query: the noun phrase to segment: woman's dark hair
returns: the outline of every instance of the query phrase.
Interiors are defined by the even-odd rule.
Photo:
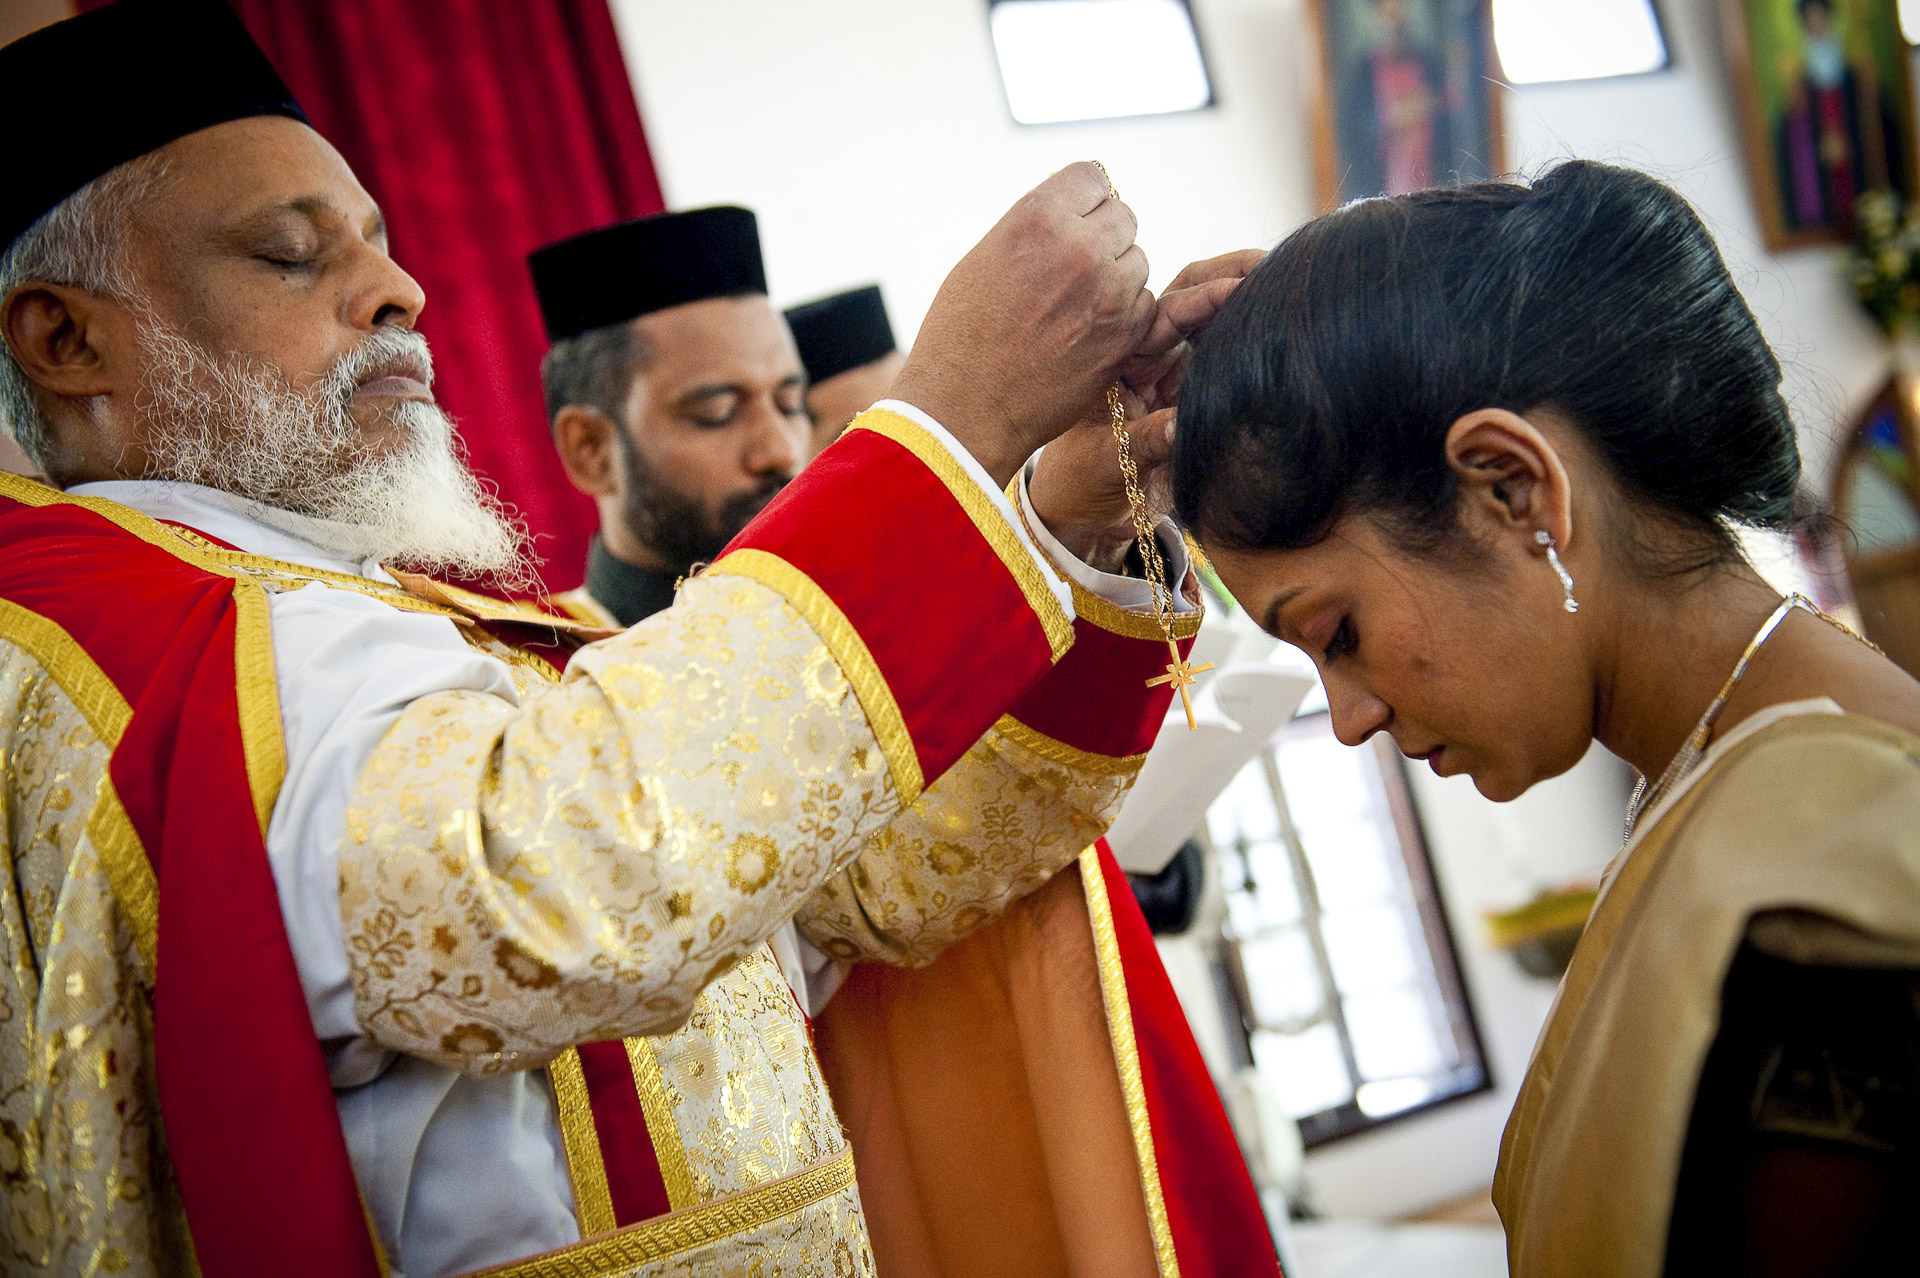
[[[1369,513],[1412,549],[1438,549],[1454,527],[1458,487],[1443,450],[1451,424],[1474,409],[1555,410],[1579,430],[1634,505],[1700,537],[1691,567],[1737,553],[1725,522],[1772,527],[1792,524],[1800,461],[1777,363],[1706,229],[1683,197],[1644,173],[1586,161],[1570,161],[1529,183],[1496,181],[1360,202],[1306,224],[1277,247],[1236,290],[1200,341],[1181,391],[1172,465],[1177,516],[1206,539],[1236,549],[1294,549],[1316,544],[1348,513]]]

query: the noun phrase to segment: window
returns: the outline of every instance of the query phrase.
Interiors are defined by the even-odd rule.
[[[1194,110],[1211,105],[1214,99],[1187,0],[990,0],[988,20],[1011,112],[1022,125],[1162,114]]]
[[[1232,782],[1210,808],[1204,831],[1221,871],[1228,909],[1225,963],[1249,1058],[1297,1120],[1310,1147],[1491,1085],[1398,755],[1381,739],[1357,749],[1339,744],[1324,711],[1296,717]]]
[[[1580,80],[1645,73],[1668,66],[1668,50],[1652,0],[1492,0],[1494,37],[1506,79],[1514,84]]]

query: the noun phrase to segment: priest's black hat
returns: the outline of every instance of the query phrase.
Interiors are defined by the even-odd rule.
[[[818,383],[849,370],[871,363],[898,349],[879,288],[873,284],[792,308],[785,313],[810,382]]]
[[[549,339],[556,341],[664,309],[712,298],[767,293],[756,215],[742,207],[720,206],[639,219],[579,235],[538,249],[527,260]]]
[[[0,79],[10,103],[44,105],[58,114],[58,128],[10,128],[7,182],[0,184],[0,248],[10,243],[68,196],[119,165],[204,128],[253,115],[279,115],[306,122],[306,116],[261,50],[223,0],[125,0],[45,27],[0,48]]]

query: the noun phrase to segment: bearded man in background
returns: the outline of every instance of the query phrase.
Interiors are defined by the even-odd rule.
[[[1073,600],[1003,491],[1038,445],[1074,427],[1131,355],[1159,369],[1234,282],[1225,271],[1155,305],[1129,213],[1089,165],[1071,166],[1026,197],[950,275],[887,411],[867,415],[659,618],[573,652],[563,681],[528,646],[571,647],[599,632],[380,566],[526,576],[524,538],[462,466],[414,325],[425,298],[387,254],[380,212],[224,8],[134,0],[55,25],[0,50],[0,78],[25,100],[62,103],[61,129],[21,135],[0,206],[0,408],[52,486],[0,475],[0,818],[13,874],[0,887],[12,962],[0,974],[1,1263],[9,1272],[439,1277],[537,1257],[514,1272],[628,1276],[688,1270],[872,1272],[852,1158],[767,940],[789,921],[824,951],[924,963],[1054,875],[1108,819],[1126,778],[1047,757],[1043,741],[1002,720],[1011,706],[1076,707],[1101,687],[1095,725],[1157,719],[1168,694],[1144,689],[1156,642],[1082,641]],[[1029,515],[1084,559],[1119,513],[1088,518],[1053,469],[1033,479]],[[1103,1200],[1104,1273],[1154,1273],[1157,1238],[1135,1202]],[[952,819],[992,790],[1019,816],[1019,839]],[[116,94],[73,95],[82,72]]]

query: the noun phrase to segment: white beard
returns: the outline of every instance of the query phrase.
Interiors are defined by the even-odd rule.
[[[402,400],[392,411],[392,421],[404,434],[404,444],[383,457],[369,450],[348,411],[349,400],[365,375],[397,358],[411,357],[432,377],[426,340],[412,331],[383,327],[336,363],[308,392],[297,391],[279,368],[242,356],[214,355],[147,312],[140,325],[151,367],[140,396],[140,407],[152,429],[147,477],[192,483],[244,496],[262,505],[261,518],[340,557],[400,563],[421,570],[491,578],[506,591],[523,591],[536,584],[526,529],[467,468],[452,422],[436,404]]]

